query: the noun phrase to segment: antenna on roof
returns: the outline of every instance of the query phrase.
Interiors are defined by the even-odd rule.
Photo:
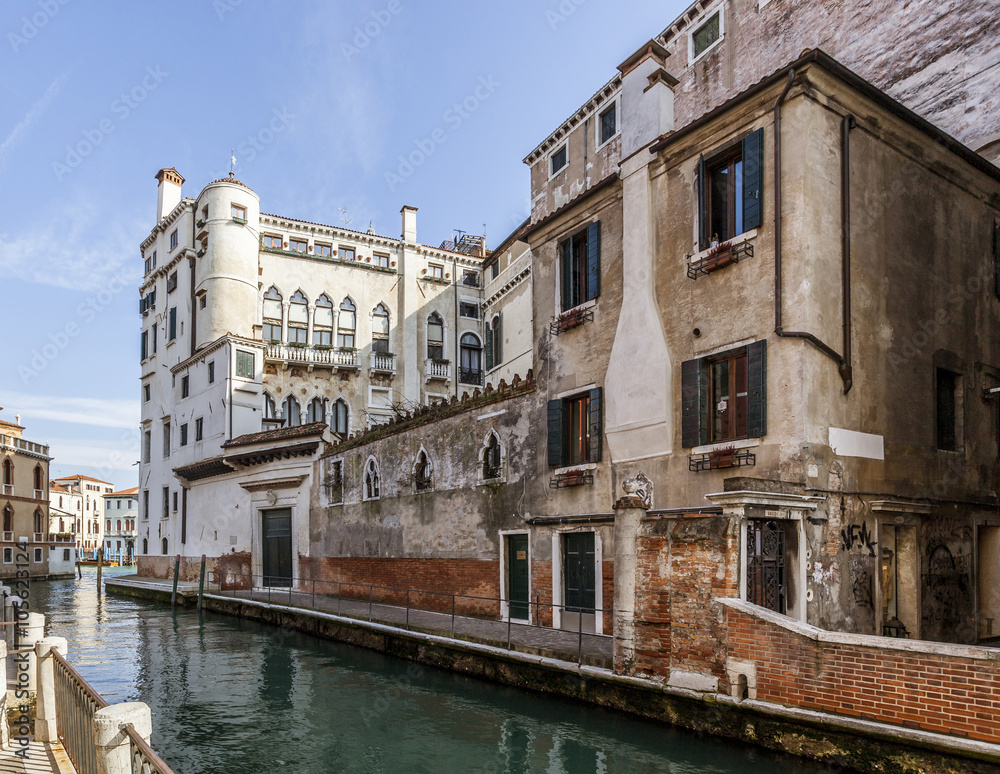
[[[234,168],[236,163],[236,159],[233,148],[231,151],[231,167],[229,175],[231,179],[234,178]]]
[[[342,218],[344,222],[344,228],[346,229],[352,221],[348,216],[348,209],[341,207],[337,208],[342,212]]]

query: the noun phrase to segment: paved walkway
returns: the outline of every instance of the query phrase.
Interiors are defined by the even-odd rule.
[[[14,753],[19,750],[26,749],[17,743],[17,739],[12,739],[12,748],[0,750],[0,774],[77,774],[73,766],[61,744],[57,743],[53,744],[31,741],[27,749],[27,758],[22,758]]]
[[[252,591],[221,592],[214,588],[210,595],[206,587],[206,596],[218,596],[226,598],[251,599],[277,606],[330,613],[364,622],[369,621],[459,640],[479,643],[570,662],[612,668],[612,641],[610,636],[555,629],[522,623],[442,613],[377,603],[369,604],[368,600],[362,600],[296,592],[285,589],[260,589]],[[108,578],[106,584],[171,590],[172,585],[169,581],[131,576]],[[178,583],[178,593],[188,597],[197,595],[198,583]]]

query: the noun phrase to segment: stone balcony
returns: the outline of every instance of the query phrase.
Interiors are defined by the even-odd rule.
[[[350,349],[325,348],[272,343],[267,345],[265,352],[265,361],[281,363],[285,367],[290,364],[297,365],[305,365],[310,368],[319,367],[343,370],[359,370],[358,351]]]
[[[46,445],[34,443],[12,435],[0,434],[0,448],[5,448],[25,452],[36,455],[48,457],[49,452],[49,447]]]
[[[394,376],[397,370],[396,359],[396,355],[392,353],[374,352],[370,352],[369,365],[369,371],[370,375],[385,375]]]
[[[447,383],[451,381],[451,362],[432,359],[425,360],[425,381],[439,380]]]

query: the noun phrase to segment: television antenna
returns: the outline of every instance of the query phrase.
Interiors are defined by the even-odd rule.
[[[341,207],[337,209],[339,209],[342,214],[342,218],[344,225],[345,230],[349,226],[352,221],[348,216],[348,209]]]

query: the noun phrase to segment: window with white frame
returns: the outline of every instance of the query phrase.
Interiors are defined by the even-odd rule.
[[[429,359],[438,360],[444,359],[443,320],[437,312],[432,312],[427,319],[427,356]]]
[[[285,427],[297,426],[301,424],[301,414],[300,405],[297,399],[293,396],[289,394],[282,405],[282,410],[285,421]]]
[[[372,352],[389,353],[389,339],[390,321],[389,312],[385,305],[380,303],[375,308],[372,314]]]
[[[502,465],[503,459],[502,448],[499,437],[495,430],[491,430],[486,437],[481,454],[481,471],[483,480],[492,480],[502,478]]]
[[[279,250],[283,249],[283,239],[281,236],[265,234],[262,238],[262,244],[264,248]]]
[[[289,344],[303,345],[307,344],[308,312],[308,300],[301,290],[297,290],[290,300],[288,316],[288,340]]]
[[[318,422],[325,422],[325,403],[320,397],[315,397],[308,403],[306,414],[306,423],[310,424]]]
[[[689,35],[689,62],[692,63],[717,45],[724,35],[724,22],[721,6],[712,13]]]
[[[617,103],[613,102],[610,106],[600,113],[598,119],[598,147],[602,146],[618,134],[617,109]]]
[[[326,294],[321,294],[317,300],[314,313],[313,334],[313,345],[321,347],[331,347],[333,342],[334,312],[332,302]]]
[[[364,490],[363,495],[364,501],[380,499],[380,477],[378,465],[374,457],[370,457],[365,466],[363,485]]]
[[[550,156],[550,177],[556,174],[568,165],[568,146],[565,143]]]
[[[338,398],[331,407],[330,418],[330,424],[332,431],[342,437],[346,437],[349,431],[349,413],[347,404],[342,398]]]
[[[349,297],[346,297],[340,305],[340,311],[338,323],[337,346],[344,349],[354,349],[356,346],[356,307]]]

